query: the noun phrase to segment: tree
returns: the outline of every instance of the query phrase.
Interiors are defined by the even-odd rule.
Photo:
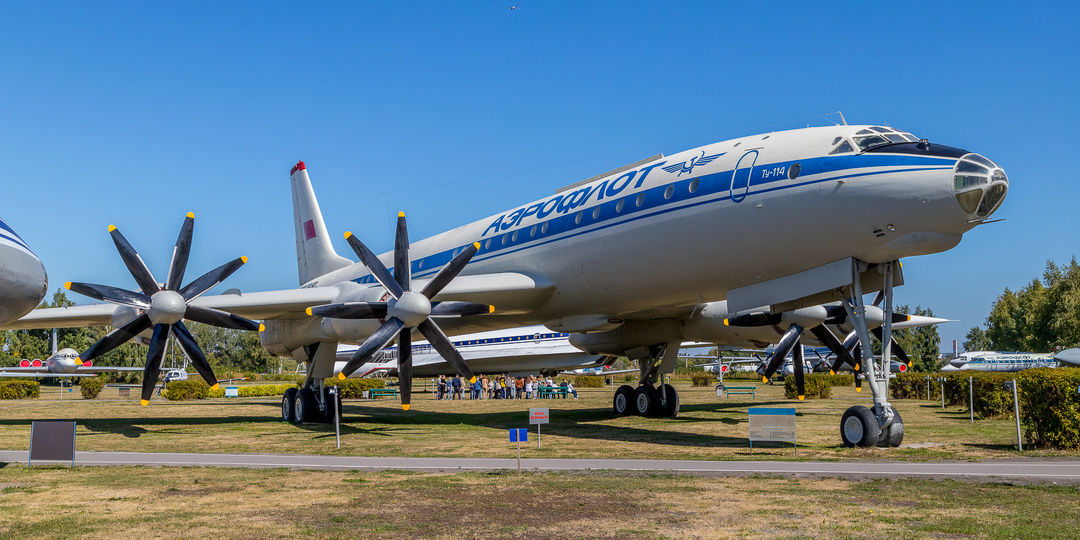
[[[1034,280],[1022,289],[1014,292],[1007,288],[996,300],[987,319],[986,337],[990,340],[993,350],[1019,350],[1035,352],[1047,352],[1053,349],[1074,346],[1080,343],[1080,267],[1074,257],[1068,265],[1060,265],[1048,260],[1041,280]]]
[[[985,331],[980,326],[975,326],[970,329],[966,335],[963,345],[965,352],[988,350],[993,350],[993,343]]]

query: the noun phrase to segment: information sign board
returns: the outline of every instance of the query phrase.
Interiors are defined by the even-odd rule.
[[[225,397],[239,397],[238,388],[239,387],[226,387],[225,390]]]
[[[549,408],[529,408],[529,421],[530,425],[543,424],[549,424]]]
[[[796,442],[796,428],[795,423],[796,413],[794,408],[749,408],[749,438],[751,445],[755,441],[765,441]]]
[[[528,428],[510,428],[509,431],[509,442],[528,442]]]
[[[32,464],[35,460],[42,461],[70,461],[73,468],[75,452],[75,433],[76,423],[72,421],[32,421],[30,450],[28,464]]]

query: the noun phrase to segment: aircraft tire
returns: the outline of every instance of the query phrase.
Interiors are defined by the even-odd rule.
[[[317,401],[312,390],[308,388],[303,388],[298,390],[294,401],[293,412],[293,419],[296,424],[315,422],[320,419]]]
[[[632,404],[634,400],[634,389],[629,385],[622,385],[616,392],[613,401],[613,408],[615,413],[619,415],[628,415],[633,413],[633,408]]]
[[[293,416],[293,406],[296,398],[297,390],[296,388],[290,388],[285,391],[283,396],[281,408],[282,417],[283,421],[290,422],[290,423],[294,421]]]
[[[659,392],[653,387],[649,385],[640,385],[634,392],[633,404],[635,413],[641,416],[656,416],[660,407],[660,399]]]
[[[870,409],[862,406],[852,406],[844,413],[841,420],[841,434],[844,445],[848,447],[870,447],[875,445],[879,439],[881,431],[877,418]]]
[[[893,422],[886,428],[882,429],[877,444],[880,447],[898,447],[902,444],[904,433],[904,428],[902,418],[896,409],[890,406],[894,416]]]
[[[663,384],[660,388],[660,392],[664,392],[665,401],[662,406],[661,416],[666,417],[673,418],[678,415],[680,408],[680,403],[677,391],[669,384]]]
[[[334,396],[329,392],[330,388],[328,387],[323,387],[323,394],[324,402],[327,406],[323,412],[322,423],[333,424],[335,420],[334,419],[335,407],[338,418],[340,418],[341,412],[341,405],[340,400],[336,400]]]

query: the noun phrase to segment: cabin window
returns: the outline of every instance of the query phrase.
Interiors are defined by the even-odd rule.
[[[599,218],[601,209],[599,205],[593,210],[592,215],[592,217],[594,220]]]
[[[642,193],[637,196],[636,201],[636,205],[637,207],[641,207],[645,201],[645,197],[644,193]]]
[[[619,200],[616,205],[616,211],[617,213],[621,213],[625,205],[625,198]]]
[[[689,193],[695,193],[699,187],[699,180],[700,179],[696,178],[691,181],[691,182],[689,186]]]
[[[575,224],[580,224],[582,220],[582,212],[578,212],[575,216],[574,220]]]
[[[673,185],[669,185],[666,189],[664,193],[664,198],[669,200],[672,196],[674,192],[674,187]]]

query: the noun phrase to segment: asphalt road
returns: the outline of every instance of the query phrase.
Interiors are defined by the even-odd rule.
[[[917,462],[872,461],[825,462],[809,461],[703,461],[592,459],[521,459],[521,469],[535,471],[578,471],[589,470],[656,471],[723,476],[757,474],[799,477],[888,478],[946,478],[985,481],[1049,482],[1080,484],[1080,461],[1048,459],[1013,459],[976,462],[958,461]],[[132,453],[124,452],[76,452],[75,463],[82,466],[113,466],[120,465],[311,469],[320,470],[370,470],[397,469],[429,472],[511,470],[517,468],[517,459],[473,458],[408,458],[267,454]],[[0,463],[28,463],[28,451],[0,451]]]

